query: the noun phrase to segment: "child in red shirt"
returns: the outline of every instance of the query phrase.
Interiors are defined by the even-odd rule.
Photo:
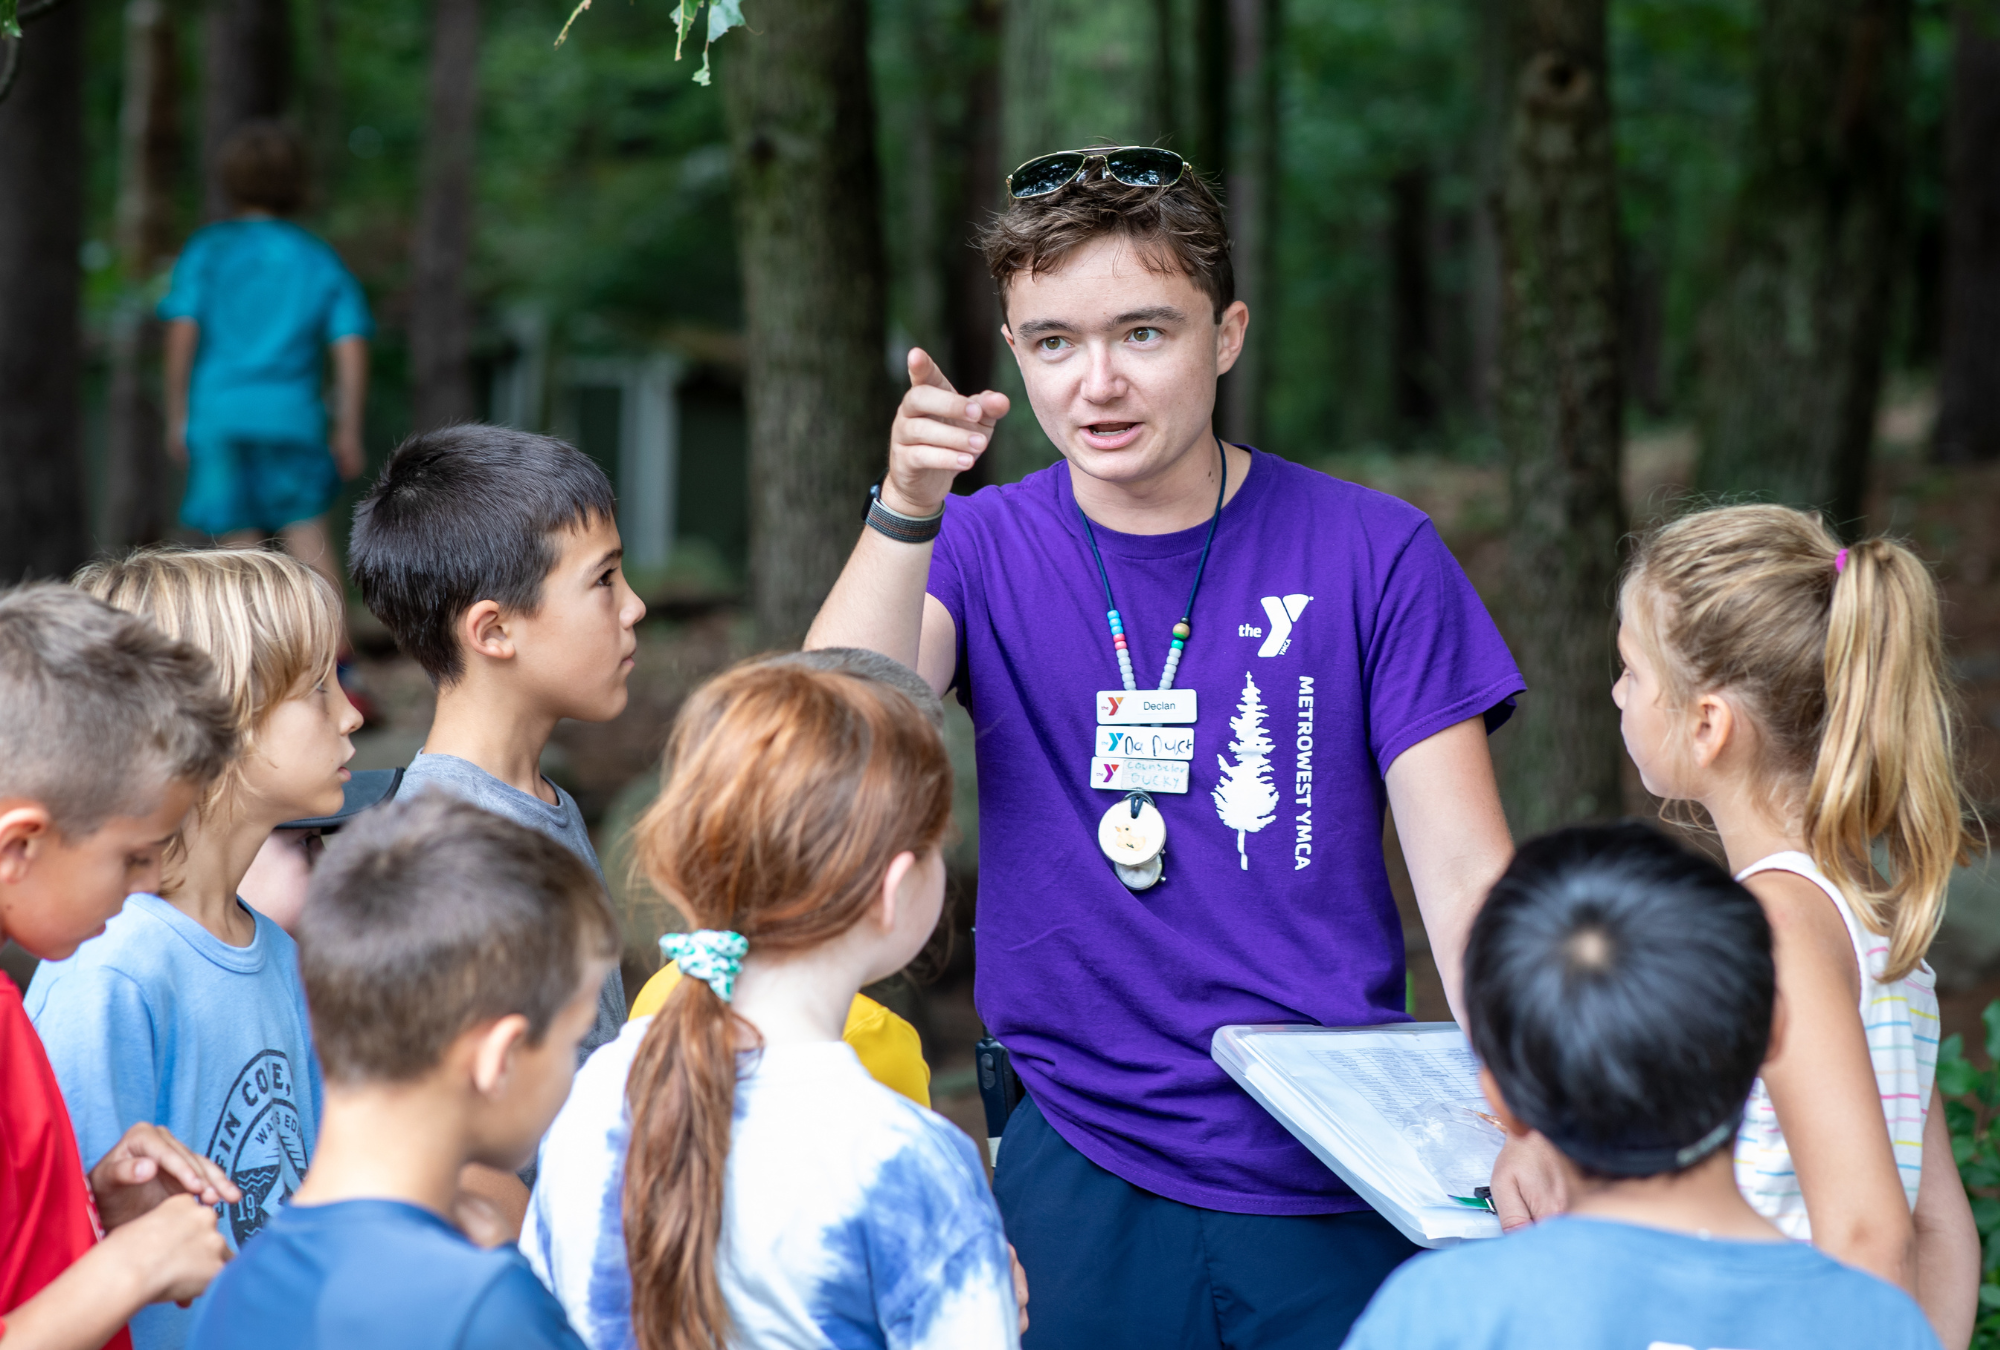
[[[11,938],[36,957],[59,960],[100,931],[131,891],[157,888],[161,858],[195,799],[235,753],[233,722],[204,655],[68,587],[40,584],[0,594],[0,846],[0,941]],[[212,1206],[241,1198],[218,1167],[150,1124],[137,1124],[86,1174],[52,1070],[12,982],[0,978],[0,1337],[8,1350],[130,1348],[125,1321],[149,1301],[191,1299],[205,1288],[228,1255]]]

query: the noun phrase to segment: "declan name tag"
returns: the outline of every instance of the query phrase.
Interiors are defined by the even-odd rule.
[[[1099,691],[1095,696],[1095,721],[1099,726],[1164,724],[1191,725],[1197,721],[1196,691],[1191,689],[1133,691],[1125,690]]]
[[[1099,726],[1095,734],[1094,755],[1101,758],[1172,760],[1191,760],[1193,754],[1194,732],[1192,727],[1141,727]]]
[[[1090,771],[1091,787],[1103,790],[1130,791],[1136,790],[1154,793],[1185,794],[1189,789],[1189,763],[1166,760],[1092,758]]]

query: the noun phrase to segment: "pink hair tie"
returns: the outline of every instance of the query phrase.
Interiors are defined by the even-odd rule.
[[[1834,569],[1837,575],[1843,573],[1848,561],[1849,551],[1844,547],[1838,551],[1834,560]]]

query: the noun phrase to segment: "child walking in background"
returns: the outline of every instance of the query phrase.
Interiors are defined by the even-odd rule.
[[[1816,517],[1777,506],[1739,506],[1694,513],[1641,542],[1620,594],[1622,673],[1614,689],[1626,744],[1649,792],[1706,809],[1734,872],[1762,902],[1771,922],[1785,1034],[1757,1080],[1735,1148],[1736,1178],[1749,1203],[1786,1233],[1913,1292],[1950,1350],[1969,1343],[1979,1283],[1979,1247],[1934,1083],[1939,1023],[1933,975],[1923,959],[1940,920],[1949,873],[1967,847],[1934,583],[1921,561],[1900,544],[1878,537],[1843,549]]]
[[[197,805],[165,865],[158,894],[135,893],[103,932],[69,959],[40,966],[28,990],[27,1009],[46,1043],[85,1158],[101,1156],[132,1124],[151,1121],[207,1154],[242,1192],[223,1214],[222,1234],[239,1249],[299,1187],[315,1144],[321,1096],[293,939],[238,898],[237,887],[270,832],[279,822],[338,810],[359,717],[333,678],[341,610],[332,588],[311,567],[278,552],[243,550],[145,552],[88,567],[77,579],[82,589],[209,654],[244,749]],[[185,1341],[193,1310],[156,1304],[132,1319],[137,1350],[177,1350]]]
[[[333,553],[327,518],[343,480],[358,477],[364,468],[362,422],[371,320],[361,288],[330,246],[286,218],[306,204],[305,149],[296,133],[278,123],[255,120],[238,129],[222,146],[219,169],[234,215],[195,232],[175,264],[171,287],[158,310],[167,327],[164,357],[166,430],[169,453],[188,468],[181,522],[230,543],[252,543],[272,535],[339,588],[341,570]],[[336,394],[331,427],[322,399],[323,369],[331,351]]]
[[[69,587],[40,583],[0,593],[0,826],[0,935],[45,961],[62,961],[118,914],[129,891],[158,884],[162,856],[198,796],[232,758],[237,737],[204,655]],[[46,1054],[12,980],[0,975],[0,1337],[7,1345],[130,1348],[126,1320],[150,1301],[192,1298],[203,1290],[229,1255],[210,1206],[240,1198],[222,1171],[152,1124],[135,1124],[106,1152],[81,1154]]]
[[[951,770],[940,738],[908,698],[876,681],[792,666],[746,665],[723,675],[691,696],[667,748],[664,791],[635,830],[636,851],[651,881],[701,931],[662,939],[684,974],[657,1015],[633,1022],[586,1065],[543,1147],[523,1248],[592,1350],[889,1345],[977,1350],[1018,1345],[1018,1315],[1007,1246],[974,1146],[952,1125],[869,1078],[841,1033],[856,991],[904,966],[929,938],[942,906]]]

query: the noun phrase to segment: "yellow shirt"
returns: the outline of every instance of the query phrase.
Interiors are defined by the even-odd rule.
[[[920,1038],[911,1024],[880,1003],[858,993],[850,1006],[842,1038],[853,1049],[865,1069],[878,1082],[928,1109],[930,1072],[922,1054]],[[648,981],[630,1007],[630,1018],[656,1014],[681,977],[676,964],[668,963]]]

